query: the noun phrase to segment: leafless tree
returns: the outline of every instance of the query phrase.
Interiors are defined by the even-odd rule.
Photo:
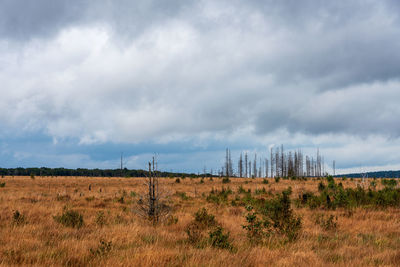
[[[244,163],[245,167],[245,176],[247,179],[248,175],[248,156],[246,151],[245,156],[245,165]]]
[[[238,164],[238,167],[239,177],[243,177],[243,161],[242,154],[241,152]]]
[[[253,168],[253,176],[256,177],[257,177],[257,153],[255,153],[254,156],[254,160],[253,165],[254,163]]]
[[[170,209],[166,203],[166,192],[160,189],[159,178],[159,173],[157,169],[157,162],[155,161],[155,157],[152,157],[152,162],[148,162],[148,171],[146,179],[144,183],[146,189],[144,194],[140,195],[139,199],[135,206],[133,210],[140,216],[145,219],[151,221],[153,225],[157,225],[160,221],[168,215],[170,211]]]

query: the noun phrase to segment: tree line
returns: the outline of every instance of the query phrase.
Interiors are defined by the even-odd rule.
[[[128,168],[120,169],[88,169],[80,168],[76,169],[58,168],[49,168],[45,167],[37,168],[0,168],[0,176],[28,176],[32,175],[37,176],[74,176],[97,177],[148,177],[148,171],[144,170],[126,169]],[[171,172],[157,171],[157,176],[162,177],[197,177],[198,175],[191,173],[181,173]]]
[[[240,152],[236,170],[234,170],[230,148],[226,149],[225,163],[221,168],[219,172],[219,176],[235,177],[278,177],[320,177],[326,175],[324,158],[320,153],[318,148],[315,157],[306,155],[300,150],[290,151],[285,151],[283,145],[271,149],[266,153],[270,155],[270,158],[265,157],[263,158],[254,153],[253,157],[247,152]]]

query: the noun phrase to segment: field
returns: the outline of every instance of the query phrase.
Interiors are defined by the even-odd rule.
[[[136,214],[134,208],[139,194],[145,190],[143,178],[41,177],[5,177],[0,179],[0,183],[6,183],[0,189],[0,265],[97,266],[268,266],[400,266],[400,206],[377,207],[373,206],[329,209],[321,207],[313,208],[298,204],[299,196],[308,191],[317,194],[320,179],[288,180],[261,179],[231,178],[229,183],[224,184],[220,178],[192,178],[181,179],[178,184],[174,178],[161,178],[160,182],[171,210],[170,216],[156,227]],[[262,242],[256,243],[249,240],[247,231],[242,226],[247,224],[246,216],[249,212],[241,200],[249,189],[251,196],[262,200],[272,198],[290,186],[292,190],[291,194],[293,214],[301,217],[301,229],[296,239],[289,241],[277,234],[272,234]],[[219,248],[206,241],[198,244],[188,241],[187,227],[194,219],[194,214],[202,207],[212,214],[225,233],[229,233],[229,249]],[[82,215],[83,223],[81,227],[67,227],[60,222],[59,216],[69,210],[76,211]],[[212,190],[222,190],[223,187],[232,191],[226,200],[219,203],[206,198]],[[360,181],[335,179],[337,183],[341,182],[344,188],[356,188]],[[377,190],[384,187],[377,179]],[[366,182],[366,188],[371,184],[371,179]],[[210,230],[205,230],[207,239]]]

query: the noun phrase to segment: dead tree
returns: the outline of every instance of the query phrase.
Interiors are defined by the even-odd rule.
[[[242,154],[241,152],[238,164],[238,167],[239,177],[243,177],[243,161]]]
[[[165,202],[165,192],[160,191],[158,171],[157,168],[157,163],[153,156],[152,162],[148,162],[148,173],[144,184],[146,188],[145,193],[141,195],[134,210],[140,216],[152,222],[153,225],[156,225],[164,218],[169,214],[169,208]]]
[[[245,165],[244,163],[245,167],[245,176],[247,179],[248,175],[248,156],[246,151],[245,156]]]

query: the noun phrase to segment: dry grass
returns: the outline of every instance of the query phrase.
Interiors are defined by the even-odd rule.
[[[215,178],[211,182],[207,177],[202,184],[199,179],[181,179],[181,183],[175,183],[175,179],[162,179],[162,184],[170,196],[170,203],[173,207],[173,215],[178,218],[178,222],[169,225],[163,224],[155,227],[135,216],[131,209],[137,198],[133,192],[137,193],[144,189],[140,178],[119,179],[113,178],[60,177],[54,178],[6,177],[0,180],[6,183],[5,187],[0,188],[0,265],[97,266],[231,266],[327,266],[335,265],[344,266],[400,266],[400,207],[383,210],[358,209],[350,216],[340,209],[333,211],[311,210],[307,208],[294,208],[295,213],[302,217],[303,229],[300,238],[293,243],[272,242],[268,245],[260,246],[253,246],[248,243],[243,227],[245,211],[244,207],[234,207],[229,204],[216,205],[206,201],[205,197],[211,190],[229,187],[235,192],[240,185],[247,189],[265,188],[268,192],[277,193],[291,186],[293,190],[292,198],[306,190],[316,192],[319,181],[311,179],[307,181],[297,181],[281,180],[278,184],[271,178],[268,184],[263,184],[261,179],[231,179],[231,183],[223,185],[220,179]],[[201,207],[206,207],[230,234],[232,243],[236,250],[232,252],[206,246],[199,249],[187,242],[185,228],[193,218],[193,214]],[[53,216],[60,215],[63,211],[64,207],[78,211],[84,217],[84,226],[78,229],[66,227],[54,220]],[[315,215],[322,213],[338,216],[338,229],[330,231],[324,230],[314,222]],[[13,223],[13,214],[17,209],[24,217],[24,222],[19,224]],[[357,182],[348,180],[342,182],[345,187],[355,187]],[[103,212],[103,227],[98,222],[99,212]],[[174,193],[178,192],[186,192],[188,200]]]

